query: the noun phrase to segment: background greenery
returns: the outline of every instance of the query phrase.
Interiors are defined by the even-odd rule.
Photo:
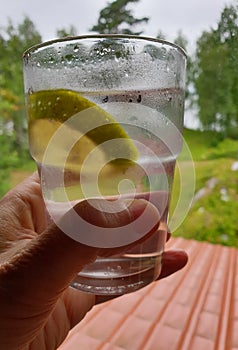
[[[186,218],[180,227],[175,231],[174,235],[228,245],[238,246],[238,235],[236,221],[236,217],[238,206],[238,170],[232,170],[232,166],[238,159],[238,39],[238,9],[237,0],[223,8],[218,22],[215,27],[201,33],[196,45],[196,49],[188,58],[186,101],[187,108],[197,110],[197,116],[200,122],[200,130],[185,130],[184,136],[193,156],[196,173],[196,194],[195,199]],[[22,54],[25,49],[42,41],[41,35],[36,29],[30,18],[25,17],[21,24],[14,25],[10,19],[6,28],[0,28],[0,196],[35,169],[35,165],[29,156],[27,140],[27,128],[24,107],[24,99],[22,69]],[[97,22],[90,30],[102,33],[109,33],[144,34],[140,27],[149,21],[148,17],[136,18],[128,5],[135,4],[140,0],[116,0],[108,3],[105,8],[100,11]],[[61,28],[56,31],[56,36],[61,37],[80,34],[75,26],[68,28]],[[180,29],[174,42],[186,49],[188,43],[186,38]],[[158,28],[158,38],[166,39],[166,34]],[[176,178],[172,206],[172,210],[177,194]]]
[[[220,133],[213,131],[185,130],[184,137],[188,145],[191,152],[195,168],[196,179],[195,188],[195,197],[188,213],[185,219],[178,229],[172,234],[175,236],[181,236],[198,240],[205,240],[209,242],[238,247],[238,229],[236,221],[238,210],[238,170],[232,170],[238,159],[238,141],[227,137],[224,139]],[[178,201],[177,200],[179,185],[175,179],[173,195],[174,202]],[[173,208],[173,200],[172,202],[172,210]]]

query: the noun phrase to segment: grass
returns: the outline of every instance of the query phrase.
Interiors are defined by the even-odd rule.
[[[210,160],[220,158],[238,158],[238,141],[228,138],[223,139],[219,133],[212,131],[197,131],[193,130],[185,129],[184,133],[184,137],[189,147],[193,157],[194,161]]]
[[[238,141],[230,139],[221,139],[219,134],[210,132],[205,132],[185,130],[185,138],[193,157],[196,176],[195,190],[195,194],[202,193],[192,204],[188,214],[181,225],[172,233],[176,236],[181,236],[198,240],[238,247],[238,229],[236,221],[236,217],[238,212],[238,171],[233,171],[231,167],[234,162],[238,160]],[[175,184],[173,194],[173,201],[178,200],[178,180],[175,176]],[[172,200],[172,207],[175,206]]]
[[[0,186],[0,198],[10,189],[12,188],[22,181],[36,170],[36,168],[35,163],[31,160],[25,160],[24,162],[24,166],[17,166],[9,167],[4,169],[0,169],[1,173]]]

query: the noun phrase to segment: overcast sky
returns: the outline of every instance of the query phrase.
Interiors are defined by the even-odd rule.
[[[193,50],[197,38],[203,31],[215,26],[222,10],[226,4],[230,4],[232,0],[140,0],[134,7],[134,16],[139,17],[147,16],[151,19],[148,24],[144,25],[144,34],[151,36],[156,36],[160,30],[166,35],[166,39],[173,41],[177,33],[180,28],[191,44],[189,50]],[[69,28],[70,25],[74,25],[80,34],[84,34],[88,33],[90,28],[97,22],[99,11],[107,5],[111,0],[50,0],[0,0],[1,5],[0,18],[0,27],[5,26],[9,17],[16,24],[20,23],[25,14],[29,16],[42,36],[43,40],[47,40],[55,38],[57,29],[62,28]]]

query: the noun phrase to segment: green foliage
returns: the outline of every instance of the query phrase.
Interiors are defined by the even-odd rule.
[[[222,12],[220,19],[216,29],[212,29],[203,33],[197,42],[197,46],[195,58],[193,63],[194,67],[193,74],[193,81],[197,97],[197,102],[199,110],[199,117],[201,122],[205,129],[214,129],[221,130],[225,136],[229,136],[229,132],[233,130],[233,128],[238,126],[238,106],[237,102],[238,96],[238,62],[237,58],[238,50],[238,43],[237,39],[238,33],[238,5],[225,6]]]
[[[1,174],[0,189],[0,198],[4,197],[3,196],[10,188],[11,187],[9,181],[9,175],[10,177],[9,171],[5,170],[1,170]]]
[[[177,36],[174,41],[174,43],[181,47],[182,48],[186,51],[188,45],[188,41],[184,34],[183,34],[181,30],[179,30],[177,34]]]
[[[11,144],[10,136],[8,135],[0,135],[0,147],[1,151],[0,164],[0,171],[1,175],[0,188],[0,199],[6,192],[6,191],[10,189],[9,176],[10,178],[10,168],[13,164],[14,167],[18,162],[18,158],[16,152],[12,149]]]
[[[0,30],[0,148],[1,152],[0,161],[0,171],[1,175],[0,184],[0,197],[11,187],[10,180],[11,172],[15,169],[22,167],[31,162],[27,148],[26,119],[24,108],[24,93],[23,84],[22,57],[23,51],[29,47],[38,43],[41,41],[41,37],[31,20],[26,16],[21,23],[16,26],[9,20],[8,25]]]
[[[26,119],[24,105],[24,92],[23,83],[22,60],[22,55],[25,49],[41,41],[41,37],[35,28],[31,20],[26,16],[22,22],[15,27],[10,20],[8,25],[0,31],[0,113],[0,124],[3,130],[8,129],[10,121],[12,128],[13,137],[11,141],[13,142],[19,155],[23,152],[27,145],[26,142]]]
[[[194,94],[194,89],[190,89],[193,84],[193,71],[192,58],[191,56],[187,54],[187,58],[186,77],[186,85],[185,96],[187,104],[187,108],[191,107],[193,106]],[[187,53],[188,41],[186,37],[183,33],[182,30],[179,30],[174,40],[174,43],[179,46]]]
[[[0,147],[1,151],[0,164],[0,169],[5,169],[11,167],[17,166],[19,162],[19,159],[16,150],[14,149],[11,135],[0,135]]]
[[[68,28],[65,28],[57,29],[56,34],[58,38],[62,38],[70,36],[75,36],[79,33],[77,33],[77,29],[72,25]]]
[[[209,131],[204,132],[191,130],[185,130],[184,136],[187,143],[193,156],[196,174],[195,199],[186,218],[179,228],[172,234],[175,236],[181,236],[186,238],[238,247],[238,230],[236,220],[238,209],[238,170],[232,170],[232,164],[238,160],[238,141],[227,138],[224,139],[220,133]],[[173,192],[175,193],[175,200],[179,190],[176,187]],[[175,177],[175,186],[178,186],[177,182]]]
[[[139,35],[143,33],[142,31],[133,31],[133,28],[143,23],[147,23],[150,19],[147,17],[139,18],[135,18],[132,13],[132,10],[128,10],[128,5],[132,3],[136,3],[140,0],[115,0],[110,3],[104,8],[100,12],[97,24],[93,26],[90,30],[102,34],[134,34]]]
[[[204,164],[196,163],[197,185],[197,191],[202,188],[206,188],[204,194],[193,205],[187,217],[182,225],[176,231],[173,235],[200,240],[205,240],[212,243],[218,243],[238,247],[238,230],[236,220],[238,208],[238,173],[231,170],[231,162],[226,159],[221,159],[214,161],[208,161]],[[212,189],[207,186],[209,179],[216,179],[216,184]]]
[[[185,129],[184,133],[184,137],[187,143],[195,161],[201,161],[213,159],[224,158],[229,158],[234,159],[238,158],[238,141],[231,138],[224,138],[222,133],[214,131],[201,131],[197,130],[197,131]]]
[[[10,134],[0,134],[0,148],[1,152],[0,163],[0,175],[1,173],[0,182],[0,198],[12,187],[10,181],[12,172],[20,169],[20,171],[26,170],[30,172],[35,171],[35,164],[31,158],[28,150],[25,150],[25,152],[22,152],[21,156],[17,153],[16,148],[14,145],[14,135]]]
[[[162,40],[166,40],[166,34],[161,30],[159,30],[157,35],[156,38]]]
[[[223,138],[221,134],[217,132],[213,131],[204,131],[196,130],[196,131],[189,129],[184,129],[184,138],[187,143],[192,154],[194,160],[206,160],[207,158],[207,154],[211,148],[216,147],[219,142],[223,140]]]

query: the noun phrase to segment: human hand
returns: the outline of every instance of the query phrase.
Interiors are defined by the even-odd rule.
[[[63,341],[71,328],[83,319],[86,314],[94,305],[108,299],[84,293],[69,287],[70,282],[85,265],[95,260],[98,254],[103,255],[104,251],[97,248],[86,246],[73,240],[65,234],[54,224],[47,227],[44,204],[41,193],[38,175],[34,174],[12,190],[0,201],[0,337],[0,348],[6,350],[22,349],[41,350],[47,350],[56,349]],[[159,214],[155,207],[146,201],[138,200],[129,210],[125,208],[120,214],[108,217],[102,214],[94,220],[104,223],[105,227],[111,227],[116,224],[124,225],[130,222],[144,210],[145,205],[149,205],[148,215],[157,218],[157,225],[147,234],[151,234],[157,230],[159,223]],[[160,278],[166,277],[183,267],[187,261],[187,254],[182,251],[169,251],[164,253],[162,270]],[[82,209],[79,204],[76,209],[79,214]],[[89,210],[84,201],[84,210]]]

